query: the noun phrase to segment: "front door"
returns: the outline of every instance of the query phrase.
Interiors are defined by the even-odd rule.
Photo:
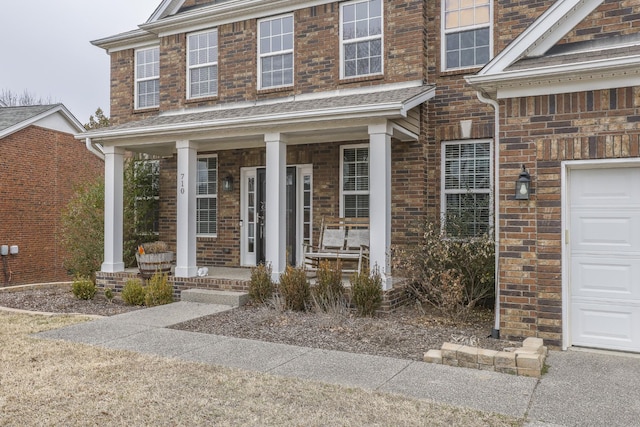
[[[243,168],[242,173],[241,196],[241,237],[242,241],[241,248],[242,255],[241,264],[245,266],[253,266],[265,261],[265,228],[266,178],[266,168]],[[311,231],[312,169],[310,165],[287,167],[286,178],[286,244],[287,262],[292,265],[300,264],[301,260],[302,245],[310,242]]]

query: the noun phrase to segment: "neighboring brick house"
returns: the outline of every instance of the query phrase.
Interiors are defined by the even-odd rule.
[[[102,160],[88,150],[84,144],[74,139],[74,135],[84,131],[82,124],[61,104],[51,105],[10,107],[0,107],[0,245],[17,246],[18,253],[0,256],[0,286],[61,281],[70,281],[70,276],[63,266],[64,251],[61,245],[61,212],[72,196],[77,186],[102,176],[104,165]]]
[[[197,266],[251,266],[262,260],[271,263],[277,278],[288,262],[299,263],[302,243],[316,243],[323,216],[369,216],[371,261],[380,267],[386,292],[394,289],[391,248],[414,243],[413,224],[445,214],[472,213],[467,229],[471,235],[497,228],[499,294],[495,328],[506,337],[541,336],[552,345],[602,345],[573,339],[568,317],[570,292],[561,286],[566,277],[560,244],[563,195],[558,145],[572,138],[593,136],[604,114],[602,100],[607,99],[606,115],[617,124],[616,135],[632,138],[639,100],[631,73],[612,101],[610,86],[590,88],[591,109],[598,111],[597,118],[569,117],[573,108],[581,108],[575,95],[559,95],[566,82],[540,79],[536,90],[522,97],[516,89],[508,90],[515,68],[542,67],[534,61],[551,61],[576,42],[619,43],[633,53],[640,19],[640,7],[609,0],[473,0],[357,0],[343,1],[299,0],[193,1],[164,0],[148,21],[135,30],[93,42],[111,55],[112,126],[87,135],[105,148],[108,195],[104,278],[123,271],[121,225],[121,168],[125,150],[160,156],[160,238],[171,242],[177,251],[176,279],[195,277]],[[515,200],[514,187],[523,163],[531,174],[531,196],[528,201]],[[529,74],[514,86],[534,84]],[[639,156],[629,141],[627,157]]]

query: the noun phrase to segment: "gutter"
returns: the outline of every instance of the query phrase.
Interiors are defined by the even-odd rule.
[[[105,158],[102,148],[103,147],[98,144],[94,144],[91,139],[92,138],[86,138],[85,141],[86,148],[92,153],[98,157],[102,160],[106,159]]]
[[[499,186],[500,182],[499,143],[500,145],[499,131],[500,127],[499,123],[499,106],[498,102],[486,96],[481,92],[477,91],[477,97],[480,101],[493,107],[495,112],[494,116],[495,120],[494,127],[494,174],[493,178],[494,218],[495,262],[494,268],[495,284],[495,318],[494,327],[491,332],[491,338],[500,339],[500,291],[499,268],[500,239],[499,236],[500,215],[499,210],[499,197],[500,193]]]

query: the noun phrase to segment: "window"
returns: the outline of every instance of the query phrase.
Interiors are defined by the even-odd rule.
[[[341,216],[346,217],[369,217],[369,147],[365,145],[363,146],[348,146],[342,147],[341,175],[342,179],[341,190],[342,188],[341,211]]]
[[[453,69],[473,67],[483,65],[490,61],[491,37],[491,0],[443,0],[443,8],[444,36],[443,61],[445,69]]]
[[[276,87],[289,86],[293,84],[293,54],[294,50],[293,39],[293,16],[290,15],[261,21],[260,20],[258,37],[259,39],[259,63],[258,67],[259,85],[261,89]]]
[[[159,107],[159,47],[153,47],[151,48],[136,50],[136,65],[135,70],[136,78],[136,109]]]
[[[383,42],[382,19],[382,0],[365,0],[341,4],[341,78],[348,78],[378,74],[382,73],[383,68],[382,49]]]
[[[443,213],[447,233],[462,237],[470,237],[489,232],[490,226],[490,196],[491,174],[491,142],[486,140],[473,142],[448,142],[444,144],[442,173],[443,191],[442,199]]]
[[[217,30],[210,31],[193,34],[188,35],[188,57],[187,61],[188,73],[188,99],[212,96],[216,96],[218,91],[218,35]]]
[[[216,235],[217,231],[217,157],[213,156],[200,156],[197,161],[197,234],[202,235]]]
[[[159,160],[150,160],[147,159],[134,161],[134,180],[135,184],[134,203],[136,233],[145,234],[159,234],[159,228]]]

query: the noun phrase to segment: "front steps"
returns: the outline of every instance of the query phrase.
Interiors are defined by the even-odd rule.
[[[248,293],[242,292],[202,289],[188,289],[181,292],[181,301],[194,302],[198,303],[213,304],[226,305],[234,307],[238,307],[247,303],[249,299]]]

